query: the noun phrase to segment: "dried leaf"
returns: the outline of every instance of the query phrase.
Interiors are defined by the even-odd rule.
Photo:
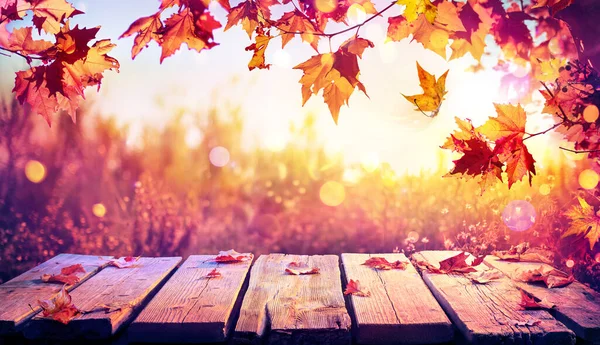
[[[504,276],[503,275],[499,270],[493,269],[489,269],[491,270],[488,270],[477,272],[470,273],[465,276],[470,279],[473,282],[480,284],[486,284],[492,281],[500,279]]]
[[[219,278],[223,275],[219,272],[218,272],[216,268],[212,270],[206,275],[206,278]]]
[[[542,265],[539,268],[531,270],[524,270],[520,271],[515,274],[514,278],[521,281],[531,283],[538,282],[542,282],[549,288],[562,287],[568,285],[574,281],[574,277],[569,275],[566,273],[558,270],[551,267]]]
[[[519,289],[521,296],[521,300],[518,305],[524,310],[531,310],[542,309],[546,310],[551,309],[555,306],[554,305],[538,299],[521,289]]]
[[[600,220],[593,206],[589,205],[585,199],[578,197],[579,205],[575,205],[568,210],[565,214],[571,221],[570,225],[566,232],[562,236],[562,238],[573,235],[583,235],[588,239],[591,251],[600,238]]]
[[[372,268],[380,270],[385,270],[396,269],[405,270],[409,263],[407,262],[403,262],[399,260],[390,263],[387,259],[380,257],[372,257],[368,259],[362,264]]]
[[[38,304],[42,309],[42,316],[47,317],[60,322],[64,324],[68,324],[73,318],[77,316],[80,312],[78,308],[76,308],[72,302],[71,297],[67,291],[65,284],[60,291],[53,299],[49,300],[38,300]]]
[[[73,285],[79,282],[80,278],[75,273],[85,273],[85,270],[81,264],[75,264],[70,266],[64,267],[61,269],[61,273],[57,275],[44,274],[40,277],[42,281],[48,283],[58,283],[62,284]]]
[[[505,251],[493,251],[491,255],[497,256],[499,259],[507,261],[524,262],[538,262],[543,263],[552,264],[554,259],[554,253],[550,250],[539,248],[530,248],[528,243],[526,242],[518,246],[512,246],[509,250]]]
[[[344,295],[349,295],[349,294],[362,297],[368,297],[372,294],[370,292],[362,289],[358,280],[355,281],[351,279],[348,283],[344,292]]]
[[[130,256],[125,256],[127,257],[122,257],[118,259],[113,259],[108,261],[107,264],[109,266],[113,266],[119,268],[119,269],[124,268],[128,268],[137,267],[137,263],[140,258],[140,256],[136,257]]]
[[[228,251],[220,251],[216,258],[215,259],[216,262],[225,263],[232,263],[248,261],[252,259],[253,255],[249,253],[239,253],[232,249]]]
[[[290,262],[285,270],[285,272],[293,275],[302,275],[319,274],[321,270],[317,267],[311,267],[307,265],[309,264],[297,262]]]
[[[433,111],[431,118],[437,115],[443,99],[446,93],[445,88],[445,83],[448,72],[447,70],[446,72],[436,80],[435,76],[424,70],[417,61],[417,67],[420,84],[423,89],[423,94],[409,96],[403,95],[408,101],[417,106],[417,110],[424,111]]]

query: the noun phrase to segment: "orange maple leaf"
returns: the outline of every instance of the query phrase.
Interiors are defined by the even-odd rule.
[[[299,11],[295,10],[284,14],[277,22],[277,27],[282,29],[282,48],[284,48],[288,42],[296,36],[295,32],[301,32],[300,36],[303,41],[309,43],[313,49],[317,50],[319,40],[320,36],[314,34],[320,32],[315,26],[312,21]]]
[[[371,295],[370,291],[364,290],[361,286],[359,281],[350,279],[351,280],[347,283],[346,288],[344,292],[344,295],[353,295],[363,297],[368,297]]]
[[[445,88],[445,83],[448,71],[443,74],[436,80],[435,76],[423,69],[417,61],[417,69],[421,87],[422,87],[424,92],[423,94],[410,96],[403,95],[408,101],[417,106],[417,109],[423,112],[428,111],[432,111],[432,114],[427,116],[434,117],[438,114],[443,98],[446,93]]]
[[[255,38],[255,42],[244,49],[247,51],[254,51],[253,56],[251,60],[248,65],[249,70],[252,70],[256,68],[263,69],[268,69],[271,65],[265,63],[265,52],[268,45],[271,39],[272,38],[268,32],[264,32],[259,27],[257,30],[257,34]]]
[[[353,37],[343,43],[335,53],[320,54],[312,57],[308,60],[294,67],[294,69],[301,69],[305,73],[299,81],[302,85],[303,106],[313,94],[317,94],[321,90],[323,90],[323,97],[331,112],[333,119],[337,123],[341,106],[348,103],[349,98],[357,86],[366,96],[366,90],[364,86],[358,79],[360,73],[358,65],[358,58],[361,57],[365,49],[374,46],[372,42],[363,38]]]
[[[140,18],[133,22],[127,30],[119,37],[120,39],[126,37],[136,34],[131,53],[133,60],[140,53],[143,48],[147,46],[150,41],[153,40],[160,43],[160,36],[157,32],[163,25],[160,19],[160,15],[156,14],[149,16]]]
[[[120,269],[123,268],[128,268],[137,267],[138,260],[140,259],[140,256],[136,257],[130,256],[125,256],[127,257],[123,257],[116,259],[112,259],[107,262],[108,267],[109,266],[113,266]]]
[[[584,235],[589,241],[591,251],[600,238],[600,218],[594,208],[594,207],[588,204],[585,199],[578,197],[579,205],[575,205],[568,210],[565,214],[571,221],[570,225],[566,232],[562,236],[562,238],[573,235]]]
[[[73,318],[80,314],[79,310],[72,302],[71,297],[67,291],[66,284],[52,300],[38,300],[38,304],[42,309],[42,313],[43,317],[49,317],[64,324],[68,324]]]

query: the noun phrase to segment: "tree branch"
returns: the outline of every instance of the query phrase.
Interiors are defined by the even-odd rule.
[[[578,154],[585,153],[589,153],[600,152],[600,150],[596,149],[597,150],[576,150],[570,149],[563,147],[558,147],[562,150]]]
[[[536,133],[531,134],[529,133],[524,133],[530,135],[527,137],[522,139],[525,140],[530,139],[530,138],[545,134],[554,129],[565,123],[565,121],[563,121],[553,125],[553,126],[543,131]]]
[[[0,46],[0,51],[3,51],[20,56],[27,60],[28,64],[31,60],[43,60],[41,57],[33,56],[26,55],[18,52],[19,51],[14,51],[4,47]],[[8,56],[10,55],[3,54],[2,55]]]

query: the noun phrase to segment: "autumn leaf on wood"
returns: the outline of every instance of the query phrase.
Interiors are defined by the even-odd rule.
[[[66,284],[52,300],[38,300],[38,305],[42,308],[42,317],[47,317],[62,323],[67,324],[81,312],[77,309],[72,302],[71,297],[67,291]]]
[[[302,275],[319,274],[321,270],[317,267],[311,267],[307,264],[302,262],[290,262],[287,266],[285,270],[286,273],[293,275]]]
[[[511,320],[511,325],[514,326],[529,327],[536,326],[540,325],[542,321],[538,319],[537,319],[530,318],[525,321],[521,321]]]
[[[252,259],[253,255],[249,253],[239,253],[232,249],[228,251],[220,251],[218,255],[216,256],[215,261],[221,263],[232,263],[248,261]]]
[[[42,281],[48,283],[58,283],[70,285],[74,285],[80,281],[80,278],[75,273],[85,273],[85,270],[81,264],[75,264],[70,266],[64,267],[61,269],[61,273],[57,275],[44,274],[40,277]]]
[[[492,281],[498,280],[502,278],[504,276],[503,275],[499,270],[493,269],[483,271],[470,273],[465,276],[472,281],[478,284],[486,284]]]
[[[428,111],[432,111],[432,114],[426,116],[434,117],[438,114],[443,98],[446,93],[445,88],[445,83],[448,72],[447,70],[446,72],[436,80],[435,76],[423,69],[417,61],[417,68],[420,84],[424,92],[422,94],[410,96],[403,95],[408,101],[417,106],[417,109],[423,112]]]
[[[532,310],[541,309],[546,310],[553,309],[554,305],[538,299],[521,289],[519,289],[521,297],[521,301],[519,303],[519,307],[524,310]]]
[[[539,268],[531,270],[524,270],[517,272],[514,276],[515,279],[525,282],[532,283],[538,282],[542,282],[549,288],[555,288],[566,286],[574,281],[574,277],[569,275],[566,273],[553,268],[549,266],[542,265]]]
[[[108,261],[107,264],[109,266],[113,266],[121,269],[122,268],[128,268],[137,267],[138,265],[138,261],[140,258],[140,256],[136,257],[130,256],[125,256],[127,257],[122,257],[118,259],[113,259]]]
[[[362,265],[365,265],[371,268],[382,270],[387,270],[396,269],[405,270],[409,263],[398,260],[393,262],[390,262],[386,259],[382,257],[371,257],[365,261]]]
[[[589,240],[590,248],[591,251],[600,238],[600,218],[595,210],[593,206],[589,205],[585,199],[578,197],[579,205],[572,206],[565,214],[571,221],[570,225],[566,232],[562,236],[562,238],[573,235],[580,236],[582,235]]]
[[[458,254],[443,260],[439,262],[439,268],[430,263],[426,261],[416,260],[417,266],[432,273],[444,274],[455,273],[463,273],[478,272],[474,267],[480,265],[483,260],[479,258],[475,258],[471,264],[468,264],[466,261],[471,255],[465,252],[462,252]]]
[[[536,248],[529,247],[529,243],[525,242],[517,246],[512,246],[509,250],[503,251],[493,251],[491,254],[497,257],[502,260],[508,261],[523,262],[538,262],[543,263],[552,264],[554,260],[554,253],[548,249]]]
[[[294,67],[294,69],[301,69],[304,73],[300,81],[304,105],[312,95],[316,95],[321,90],[323,90],[323,97],[329,108],[335,122],[337,123],[340,109],[343,104],[348,104],[348,101],[356,86],[366,95],[366,91],[364,86],[358,79],[360,73],[358,65],[358,58],[361,57],[365,49],[373,46],[372,42],[363,38],[353,37],[343,43],[336,53],[332,53],[320,54],[312,57],[308,60]]]
[[[359,281],[350,279],[346,286],[346,288],[344,292],[344,295],[352,295],[362,297],[368,297],[371,295],[370,291],[364,290],[361,286]]]
[[[212,270],[205,276],[208,278],[218,278],[222,276],[223,275],[219,272],[218,272],[216,268]]]

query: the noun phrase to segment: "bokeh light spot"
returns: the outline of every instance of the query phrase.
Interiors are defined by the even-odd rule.
[[[316,8],[320,11],[326,13],[330,13],[336,10],[336,9],[338,5],[338,1],[336,0],[316,0],[315,3]]]
[[[592,104],[593,105],[589,105],[584,109],[583,113],[583,117],[585,121],[589,123],[593,123],[597,120],[600,115],[600,112],[597,106]]]
[[[46,169],[44,165],[40,162],[35,160],[31,160],[26,163],[25,168],[25,174],[28,180],[34,183],[39,183],[43,181],[46,175]]]
[[[513,200],[505,207],[502,213],[502,219],[505,225],[511,230],[520,232],[528,230],[535,223],[537,214],[535,208],[528,202],[524,200]]]
[[[101,203],[97,203],[93,205],[92,210],[93,214],[97,217],[101,218],[105,216],[106,212],[106,207]]]
[[[199,128],[195,127],[190,127],[186,132],[184,140],[185,140],[186,145],[190,148],[196,148],[201,144],[203,135],[201,130]]]
[[[581,172],[578,179],[579,183],[582,188],[590,190],[595,188],[598,184],[599,180],[600,179],[598,175],[595,171],[590,169],[586,169]]]
[[[407,239],[411,239],[415,242],[417,242],[418,241],[420,236],[418,232],[414,231],[408,232]]]
[[[565,264],[568,268],[573,268],[575,264],[574,260],[570,259],[568,259]]]
[[[225,148],[221,146],[217,146],[217,147],[212,148],[209,154],[209,159],[212,164],[217,167],[223,167],[229,163],[230,157],[229,151]]]
[[[540,194],[543,195],[549,195],[551,191],[551,186],[547,184],[542,184],[539,189]]]
[[[340,205],[344,201],[345,197],[345,190],[344,186],[340,183],[335,181],[328,181],[321,186],[320,191],[320,198],[323,203],[328,206],[332,206],[334,207]]]
[[[363,6],[357,3],[353,3],[348,9],[347,12],[347,16],[351,24],[356,24],[361,23],[365,21],[367,16],[366,12]]]
[[[361,158],[361,165],[364,170],[370,173],[376,170],[379,166],[380,162],[379,158],[377,154],[373,152],[369,153],[365,153]]]

